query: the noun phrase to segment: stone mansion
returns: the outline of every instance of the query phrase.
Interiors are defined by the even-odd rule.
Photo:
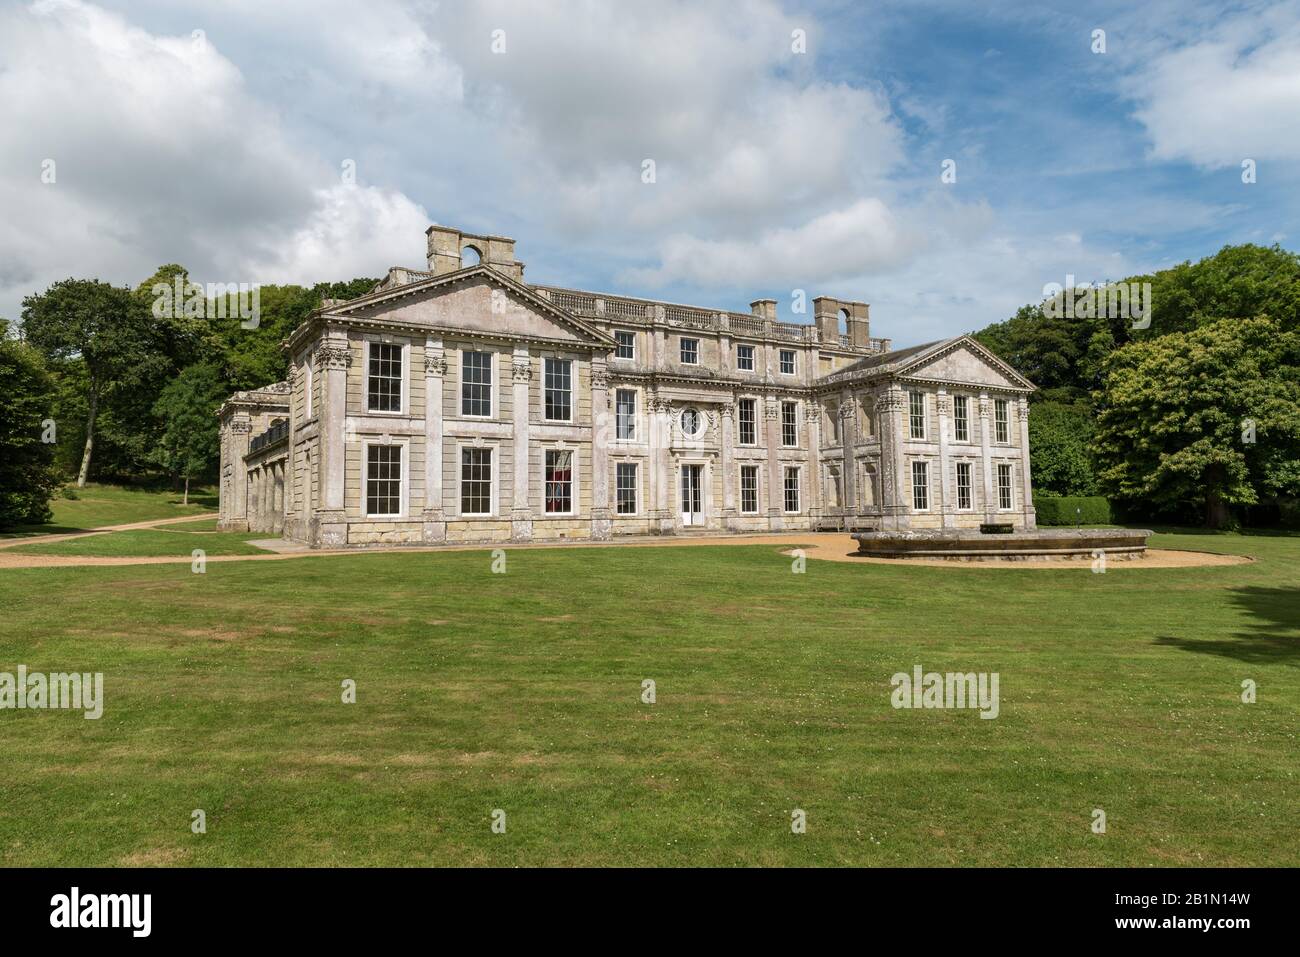
[[[432,225],[428,230],[428,269],[395,268],[367,294],[349,301],[325,301],[284,343],[291,366],[288,380],[232,396],[221,408],[220,528],[273,532],[316,547],[595,539],[630,535],[736,531],[971,528],[987,522],[1034,528],[1026,415],[1031,383],[967,335],[893,351],[889,340],[870,337],[868,304],[817,297],[812,325],[776,321],[776,299],[757,299],[744,314],[526,283],[511,240]]]

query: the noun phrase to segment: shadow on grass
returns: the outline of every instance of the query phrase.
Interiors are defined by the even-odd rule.
[[[1231,589],[1228,593],[1230,600],[1251,617],[1247,631],[1222,639],[1190,639],[1172,636],[1160,636],[1154,642],[1159,645],[1177,647],[1185,650],[1231,658],[1248,663],[1281,663],[1300,665],[1300,588],[1290,587],[1275,588],[1253,586]]]

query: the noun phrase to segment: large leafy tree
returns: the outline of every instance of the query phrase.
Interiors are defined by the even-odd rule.
[[[188,502],[189,483],[192,478],[203,475],[215,467],[219,457],[219,430],[216,412],[227,391],[214,366],[199,364],[187,368],[164,388],[152,410],[160,423],[159,439],[153,451],[154,460],[173,476],[184,481],[184,502]]]
[[[86,407],[85,436],[77,484],[85,485],[91,466],[98,416],[105,401],[119,397],[130,398],[132,388],[157,375],[167,361],[157,327],[148,311],[130,290],[94,280],[65,280],[56,283],[43,293],[23,299],[22,329],[25,339],[54,362],[78,361],[85,371]]]
[[[1029,430],[1033,484],[1038,491],[1060,495],[1094,495],[1097,490],[1089,445],[1092,437],[1092,421],[1086,407],[1055,402],[1037,402],[1030,407]]]
[[[8,336],[8,324],[0,319],[0,527],[48,522],[51,516],[49,502],[60,483],[55,461],[56,424],[52,418],[54,383],[35,349]]]
[[[1094,450],[1101,468],[1098,480],[1112,497],[1174,512],[1187,504],[1201,508],[1206,526],[1221,527],[1228,523],[1230,505],[1254,505],[1263,496],[1275,497],[1300,495],[1300,331],[1285,331],[1279,322],[1265,317],[1250,319],[1222,319],[1193,329],[1129,344],[1115,351],[1105,365],[1103,389],[1098,395],[1098,412]]]

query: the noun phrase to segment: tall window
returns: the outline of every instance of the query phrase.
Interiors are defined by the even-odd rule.
[[[635,440],[636,395],[636,391],[628,389],[617,389],[616,394],[616,437],[620,440]]]
[[[698,364],[699,360],[699,339],[687,338],[684,337],[680,339],[680,361],[684,364]]]
[[[304,364],[304,377],[305,381],[304,398],[304,419],[310,419],[313,413],[314,357],[310,352],[306,357]]]
[[[1008,403],[1007,400],[998,398],[995,402],[995,421],[996,441],[999,443],[1009,443]]]
[[[756,400],[751,398],[741,398],[738,403],[739,443],[743,445],[756,445]]]
[[[367,405],[368,411],[401,412],[403,347],[394,344],[369,342]]]
[[[795,402],[786,401],[782,403],[782,445],[786,447],[793,447],[798,445],[797,422],[797,406]]]
[[[779,370],[782,375],[794,375],[796,372],[796,354],[794,350],[784,349],[779,350]]]
[[[463,448],[461,452],[461,506],[460,511],[462,515],[486,515],[492,512],[492,450],[488,448]]]
[[[1012,466],[1008,464],[998,464],[997,469],[998,489],[999,509],[1008,510],[1013,509],[1012,482]]]
[[[784,512],[791,513],[800,512],[800,470],[796,467],[786,467],[784,471]]]
[[[740,476],[740,490],[741,498],[740,509],[742,513],[753,514],[758,512],[758,466],[747,465],[741,467]]]
[[[737,369],[740,371],[754,371],[754,346],[750,345],[740,344],[737,347]]]
[[[544,363],[544,415],[547,420],[556,421],[570,421],[572,401],[572,361],[565,359],[545,358]]]
[[[923,393],[917,392],[909,392],[909,433],[911,439],[925,439],[925,397]]]
[[[954,437],[956,441],[964,442],[969,440],[969,401],[967,396],[955,396],[954,401]]]
[[[924,511],[929,509],[928,492],[928,463],[923,461],[912,461],[913,508],[917,511]]]
[[[629,515],[637,513],[637,463],[618,462],[616,466],[616,503],[617,513],[621,515]]]
[[[464,351],[462,355],[462,397],[461,410],[463,416],[490,417],[492,413],[492,354],[487,352]]]
[[[366,502],[366,515],[397,515],[401,513],[401,499],[402,445],[367,445]]]
[[[972,467],[970,462],[959,462],[956,466],[956,493],[958,509],[972,509],[972,496],[971,492],[972,486]]]
[[[573,476],[572,471],[573,451],[549,449],[545,453],[545,512],[550,513],[566,514],[573,512]]]
[[[626,359],[630,360],[635,358],[635,333],[630,331],[616,330],[615,333],[616,347],[615,358],[620,359]]]

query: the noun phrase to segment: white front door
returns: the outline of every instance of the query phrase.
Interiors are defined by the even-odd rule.
[[[702,472],[703,466],[697,465],[683,465],[681,469],[681,504],[682,522],[683,526],[700,525],[704,523],[702,504]]]

